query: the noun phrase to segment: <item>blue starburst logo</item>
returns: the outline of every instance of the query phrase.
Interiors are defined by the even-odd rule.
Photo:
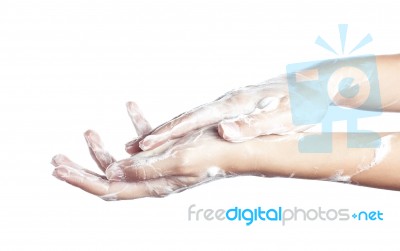
[[[341,44],[341,54],[343,55],[345,54],[345,50],[347,35],[348,25],[346,24],[339,24],[338,26]],[[367,34],[355,47],[350,50],[348,54],[350,55],[351,54],[355,51],[363,47],[373,41],[371,34]],[[321,36],[318,36],[315,42],[316,44],[329,51],[335,54],[335,55],[339,55],[340,54],[331,47]]]
[[[286,67],[293,124],[298,126],[321,124],[322,133],[318,135],[308,135],[303,137],[299,144],[299,152],[315,152],[326,153],[332,151],[332,122],[345,120],[347,124],[347,143],[349,148],[375,148],[380,146],[380,137],[377,133],[358,129],[358,119],[380,115],[381,103],[375,55],[365,55],[357,57],[343,57],[326,60],[290,64]],[[338,24],[341,46],[341,55],[345,54],[348,24]],[[368,33],[356,46],[350,49],[348,54],[351,54],[372,41],[372,36]],[[338,52],[331,47],[322,37],[318,36],[315,43],[325,49],[339,56]],[[343,107],[337,104],[337,100],[344,100],[346,104],[356,104],[350,107]],[[374,107],[375,112],[370,111],[369,107]],[[361,131],[363,136],[359,137]]]

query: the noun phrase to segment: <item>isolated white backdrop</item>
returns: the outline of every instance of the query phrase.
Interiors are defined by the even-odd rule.
[[[103,137],[108,149],[118,158],[126,157],[123,144],[135,136],[124,106],[127,100],[135,100],[155,126],[188,109],[214,99],[232,88],[257,83],[284,72],[285,64],[334,57],[313,43],[320,34],[336,48],[340,46],[337,23],[349,23],[348,48],[352,47],[369,32],[375,40],[358,53],[398,53],[400,42],[398,6],[392,1],[236,1],[43,1],[13,1],[1,0],[0,5],[0,161],[1,165],[0,250],[26,250],[34,247],[43,250],[161,250],[219,250],[223,248],[231,250],[351,250],[374,249],[397,250],[400,200],[400,193],[328,182],[244,177],[219,181],[162,199],[143,199],[134,201],[106,202],[57,180],[51,176],[53,168],[49,163],[54,154],[63,153],[82,165],[97,170],[87,151],[82,134],[88,127],[97,130]],[[187,222],[187,207],[192,204],[204,208],[296,206],[306,208],[348,208],[356,210],[380,210],[384,212],[384,222],[293,222],[284,227],[274,223],[257,222],[247,228],[243,222]],[[399,115],[390,114],[362,123],[375,130],[396,131],[400,122]]]

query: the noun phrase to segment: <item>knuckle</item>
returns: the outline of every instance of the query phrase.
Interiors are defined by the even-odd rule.
[[[244,90],[235,90],[228,96],[226,101],[229,103],[234,104],[239,104],[244,103],[248,101],[249,97],[248,93]]]

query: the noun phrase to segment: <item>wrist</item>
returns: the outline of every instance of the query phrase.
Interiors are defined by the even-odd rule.
[[[229,143],[229,153],[226,153],[226,156],[230,156],[227,160],[225,167],[225,171],[228,173],[238,175],[272,176],[273,176],[274,161],[277,157],[272,155],[276,155],[275,151],[273,148],[273,144],[270,139],[275,136],[265,136],[263,137],[259,137],[248,141],[237,143]]]
[[[303,168],[306,162],[308,162],[305,155],[299,153],[298,146],[299,139],[304,134],[298,133],[297,134],[285,135],[270,135],[258,137],[252,140],[237,144],[235,144],[239,150],[236,152],[236,162],[232,164],[234,171],[241,175],[252,175],[270,177],[291,177],[295,174],[302,173],[304,172]]]

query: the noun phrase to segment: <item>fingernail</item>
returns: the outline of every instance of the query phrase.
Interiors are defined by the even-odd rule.
[[[52,164],[55,166],[57,166],[61,165],[67,161],[68,159],[65,155],[59,154],[56,155],[52,158],[51,163]]]
[[[121,167],[117,164],[114,164],[107,168],[105,174],[108,180],[115,181],[121,181],[125,179],[125,176],[123,171]]]
[[[134,102],[132,101],[130,101],[126,103],[126,106],[128,110],[128,112],[132,113],[136,112],[137,108],[138,110],[138,105]]]
[[[125,150],[126,152],[130,152],[132,150],[133,146],[128,144],[125,145]]]
[[[140,137],[136,137],[138,138],[133,139],[125,144],[126,147],[132,146],[139,143],[137,142],[140,141]]]
[[[138,145],[126,145],[125,147],[125,151],[131,154],[140,152],[142,151],[139,147]]]
[[[149,145],[150,141],[149,143],[150,139],[149,141],[148,137],[145,138],[139,142],[139,147],[144,151],[148,150],[150,148]]]
[[[52,159],[50,163],[54,166],[58,166],[59,164],[58,165],[59,162],[60,154],[56,154],[58,155],[55,155]]]
[[[97,133],[91,130],[89,130],[84,133],[84,136],[86,140],[92,149],[95,149],[102,148],[102,141],[101,143],[100,138]]]
[[[65,180],[65,178],[69,176],[69,172],[66,168],[62,167],[61,167],[54,169],[53,174],[53,176],[54,176],[59,179],[61,180]]]
[[[234,122],[221,122],[220,125],[223,131],[223,137],[228,140],[233,141],[241,137],[240,130],[239,126]]]

